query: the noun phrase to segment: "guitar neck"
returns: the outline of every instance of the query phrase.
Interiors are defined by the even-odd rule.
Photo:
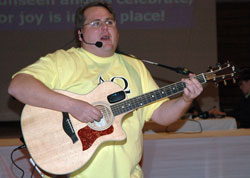
[[[180,81],[163,87],[158,89],[139,96],[123,101],[113,105],[111,105],[111,109],[113,113],[114,117],[115,116],[132,111],[145,105],[150,104],[164,98],[173,96],[182,92],[186,86],[184,82]],[[195,77],[201,84],[207,83],[206,82],[206,80],[204,74],[200,74]]]

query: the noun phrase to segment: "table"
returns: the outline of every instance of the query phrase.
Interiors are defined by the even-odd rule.
[[[194,133],[190,134],[182,133],[166,133],[144,134],[144,155],[142,163],[142,167],[144,172],[145,178],[227,178],[244,178],[249,177],[250,173],[249,165],[250,155],[250,129],[236,129],[234,130],[212,131],[208,131],[200,133]],[[13,149],[22,144],[18,138],[8,138],[4,139],[0,139],[0,178],[15,178],[21,176],[21,172],[12,165],[10,158],[10,154]],[[28,160],[30,158],[26,149],[18,151],[13,155],[16,162],[25,172],[25,177],[30,177],[32,169],[32,167]],[[40,178],[40,175],[35,171],[34,178]]]
[[[223,118],[213,118],[203,119],[199,118],[189,119],[183,119],[179,120],[172,124],[166,127],[167,126],[161,126],[151,121],[145,124],[144,131],[144,133],[166,132],[175,132],[179,133],[184,132],[198,132],[214,130],[228,130],[237,129],[237,124],[235,119],[231,117],[227,117]]]
[[[234,130],[212,131],[208,131],[201,133],[194,133],[190,134],[184,133],[166,133],[144,134],[144,155],[142,165],[144,174],[144,178],[247,178],[250,174],[249,164],[250,156],[250,129],[236,129]]]

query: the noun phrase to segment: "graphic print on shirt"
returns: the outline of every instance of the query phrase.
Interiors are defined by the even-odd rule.
[[[121,86],[126,94],[130,94],[131,92],[130,87],[129,89],[129,84],[127,79],[123,77],[115,76],[116,77],[112,77],[110,80],[110,81],[115,83]],[[98,85],[99,85],[104,82],[105,82],[105,81],[101,75],[100,74],[99,79]]]

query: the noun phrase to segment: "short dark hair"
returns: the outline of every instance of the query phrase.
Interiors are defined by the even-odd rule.
[[[250,80],[250,67],[246,67],[242,68],[239,70],[238,77],[238,81],[246,81]]]
[[[106,9],[113,15],[113,16],[115,20],[115,14],[113,10],[109,4],[105,2],[101,2],[97,1],[96,2],[92,2],[85,5],[81,7],[80,7],[76,10],[75,17],[75,25],[74,34],[77,45],[79,48],[81,45],[81,44],[78,37],[78,30],[80,30],[85,22],[86,18],[84,17],[84,13],[88,8],[95,7],[102,7]]]

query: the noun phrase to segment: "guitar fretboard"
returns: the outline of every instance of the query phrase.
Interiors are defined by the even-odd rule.
[[[136,109],[164,98],[173,96],[174,95],[181,93],[184,89],[185,87],[185,83],[180,81],[163,87],[145,94],[126,100],[110,106],[114,116],[115,116],[132,111]],[[201,84],[206,83],[206,80],[203,74],[200,74],[195,77]]]

